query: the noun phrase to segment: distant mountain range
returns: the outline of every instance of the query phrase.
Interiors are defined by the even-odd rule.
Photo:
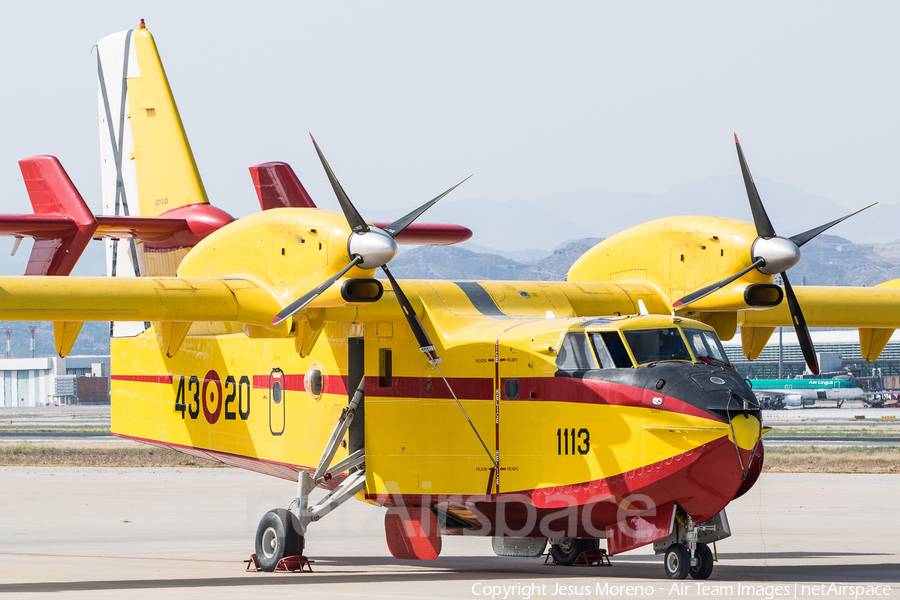
[[[5,330],[10,328],[10,352],[11,358],[30,358],[31,333],[28,329],[28,325],[35,326],[35,357],[55,356],[53,327],[51,322],[0,322],[0,358],[6,358]],[[72,356],[85,355],[110,355],[109,330],[109,322],[85,322],[71,353]]]
[[[422,221],[460,223],[474,231],[472,240],[457,246],[405,247],[390,265],[396,277],[403,279],[492,280],[563,280],[570,266],[581,255],[604,238],[646,221],[667,216],[694,214],[729,217],[749,221],[751,217],[741,176],[733,175],[686,184],[661,194],[614,192],[592,189],[525,200],[446,199],[432,208]],[[791,272],[793,285],[873,285],[900,277],[900,243],[896,223],[900,223],[900,205],[878,205],[842,223],[823,235],[803,247],[801,261]],[[821,196],[807,194],[798,189],[762,179],[756,183],[776,232],[789,237],[865,206],[842,207]],[[86,323],[72,354],[108,354],[108,325]],[[105,255],[102,243],[91,244],[74,271],[75,275],[105,275]],[[14,275],[23,274],[32,245],[27,239],[15,257],[0,258],[0,274]],[[30,337],[24,323],[0,323],[0,328],[12,327],[13,357],[28,357]],[[36,333],[37,355],[53,355],[52,324],[41,323]],[[404,210],[365,210],[371,220],[392,220]]]
[[[751,221],[751,216],[742,177],[735,174],[685,184],[660,194],[585,190],[544,196],[525,201],[517,199],[502,201],[477,198],[454,199],[455,192],[430,209],[421,221],[456,223],[469,227],[474,233],[473,238],[460,246],[477,253],[498,255],[524,264],[546,257],[569,241],[587,238],[604,238],[646,221],[675,215],[698,215],[719,216]],[[778,234],[790,236],[850,213],[866,205],[864,198],[854,207],[839,206],[827,198],[806,193],[801,190],[766,179],[755,181]],[[829,232],[860,244],[887,244],[900,239],[896,224],[900,222],[900,205],[880,204],[840,224]],[[105,274],[104,245],[96,243],[89,246],[74,274]],[[0,257],[0,274],[22,274],[31,248],[31,240],[25,240],[15,258]],[[388,210],[360,207],[369,219],[391,221],[414,208]],[[337,209],[336,201],[322,201],[323,208]]]
[[[477,253],[458,246],[421,246],[403,253],[396,257],[390,264],[391,271],[397,278],[412,279],[476,280],[562,280],[575,260],[601,240],[595,237],[570,242],[541,259],[527,262],[520,262],[495,254]]]
[[[601,240],[594,237],[570,242],[539,260],[520,262],[494,254],[476,253],[457,246],[424,246],[402,253],[391,262],[391,269],[397,278],[418,279],[478,280],[564,280],[569,267],[584,253]],[[790,271],[793,285],[824,285],[869,286],[900,278],[900,244],[855,244],[841,237],[823,234],[803,247],[801,262]]]
[[[458,223],[469,227],[475,234],[465,246],[474,244],[476,251],[500,254],[516,260],[535,260],[543,252],[547,255],[563,241],[589,237],[605,238],[640,223],[669,216],[688,215],[722,216],[747,221],[752,219],[742,178],[738,174],[685,184],[661,194],[585,190],[539,197],[528,201],[517,200],[501,201],[474,198],[454,200],[451,195],[436,205],[423,217],[422,221]],[[852,207],[839,206],[827,198],[806,193],[801,190],[766,179],[758,179],[756,184],[775,229],[780,235],[791,236],[850,213],[867,205],[866,198]],[[838,225],[830,232],[859,243],[890,243],[900,238],[896,223],[900,223],[900,205],[880,204]],[[391,220],[404,210],[369,210],[373,220]],[[510,253],[531,251],[517,256]]]

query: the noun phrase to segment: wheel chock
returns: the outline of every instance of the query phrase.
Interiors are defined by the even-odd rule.
[[[246,567],[245,572],[256,572],[260,571],[259,566],[257,560],[257,555],[255,554],[251,554],[250,558],[244,561],[246,563]]]
[[[597,549],[595,550],[587,550],[581,553],[576,559],[572,566],[612,566],[606,549]],[[557,565],[559,564],[550,551],[543,555],[545,558],[544,565]]]
[[[290,556],[282,558],[277,564],[273,572],[302,572],[307,568],[309,572],[313,572],[311,566],[314,561],[307,559],[306,557],[301,555],[302,556]]]
[[[606,549],[596,549],[594,550],[586,550],[580,554],[573,564],[573,566],[612,566]]]
[[[303,572],[305,569],[312,573],[311,564],[316,562],[301,555],[296,557],[296,555],[282,558],[275,567],[274,572],[289,573]],[[258,562],[257,556],[254,552],[246,561],[246,572],[261,572]]]

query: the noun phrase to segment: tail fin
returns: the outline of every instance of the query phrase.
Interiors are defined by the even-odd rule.
[[[156,217],[187,206],[208,205],[208,199],[154,40],[142,21],[140,28],[109,35],[98,42],[99,113],[100,121],[102,195],[105,215]],[[112,276],[173,276],[188,249],[146,251],[141,240],[107,240],[107,273]]]
[[[158,216],[169,210],[183,206],[209,202],[153,37],[142,24],[140,28],[110,35],[98,42],[98,61],[100,124],[104,199],[107,214],[121,214],[128,210],[130,215]],[[136,182],[134,189],[128,189],[128,178]]]

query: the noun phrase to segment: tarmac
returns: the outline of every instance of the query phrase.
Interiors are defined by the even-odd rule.
[[[234,469],[121,469],[0,467],[0,594],[12,597],[157,598],[243,598],[264,593],[266,597],[345,598],[706,598],[710,596],[737,598],[900,597],[900,475],[764,474],[756,486],[727,509],[733,536],[716,544],[719,560],[709,581],[666,580],[661,559],[646,548],[613,557],[611,567],[545,567],[542,558],[523,559],[495,557],[489,539],[478,537],[444,537],[441,557],[431,562],[398,561],[391,557],[384,538],[383,509],[353,500],[309,528],[306,555],[314,561],[312,574],[245,573],[243,561],[253,552],[253,539],[258,520],[269,509],[290,504],[296,486],[285,481]]]

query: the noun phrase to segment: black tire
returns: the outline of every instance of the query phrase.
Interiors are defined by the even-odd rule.
[[[575,561],[584,551],[591,550],[595,550],[599,548],[599,539],[588,539],[562,538],[559,543],[550,545],[550,552],[558,565],[569,566],[573,565]]]
[[[714,564],[712,552],[707,544],[698,543],[695,552],[695,557],[698,562],[696,566],[691,566],[690,571],[690,575],[693,579],[706,580],[711,576]]]
[[[299,520],[294,514],[285,509],[273,509],[263,516],[258,526],[255,539],[255,550],[259,567],[264,571],[272,572],[281,559],[287,556],[302,555],[304,544],[304,540]]]
[[[669,579],[686,579],[690,570],[690,554],[687,548],[683,544],[675,543],[668,547],[665,554],[664,561],[664,567],[666,574]]]

